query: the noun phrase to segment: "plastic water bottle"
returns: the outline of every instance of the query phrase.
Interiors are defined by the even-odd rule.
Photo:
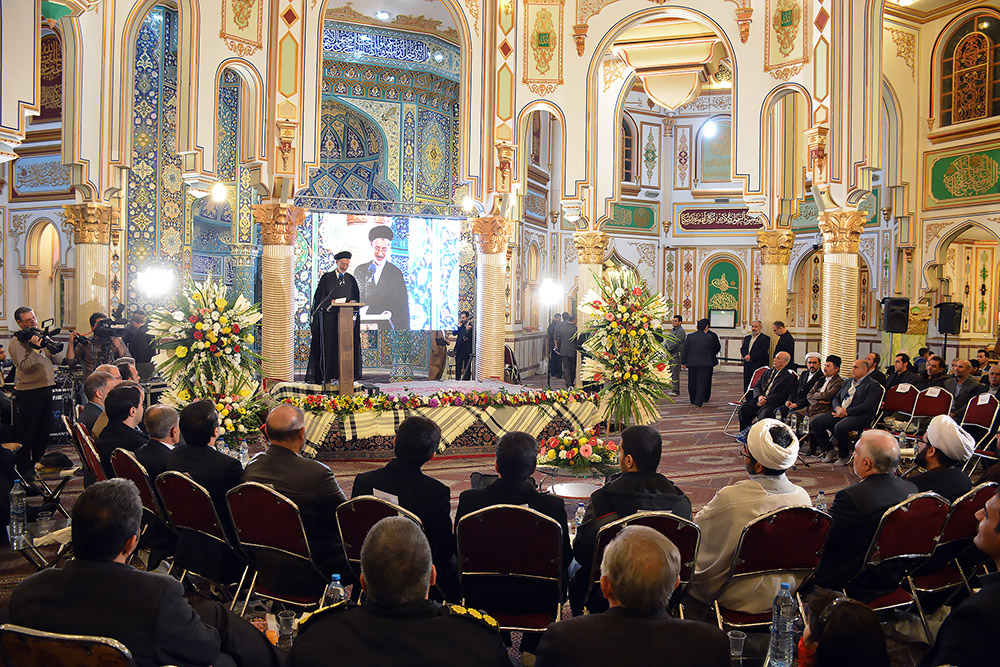
[[[905,449],[907,445],[906,444],[906,435],[905,431],[901,431],[898,437],[898,445],[900,449]]]
[[[239,459],[242,467],[245,468],[248,464],[250,459],[248,445],[246,440],[242,440],[240,444],[239,453]]]
[[[325,607],[330,606],[342,601],[346,598],[345,590],[341,583],[339,574],[332,574],[331,581],[326,588],[324,594],[321,607]]]
[[[10,512],[10,530],[11,546],[19,549],[26,539],[26,493],[20,480],[16,478],[9,496]]]
[[[794,653],[794,629],[795,603],[790,594],[790,585],[786,582],[782,582],[779,593],[775,596],[772,608],[772,619],[771,634],[768,658],[768,662],[771,667],[791,667]]]
[[[805,435],[809,434],[809,430],[810,418],[808,414],[803,416],[802,425],[802,433]]]
[[[818,493],[815,506],[816,508],[822,511],[827,511],[827,500],[825,495],[825,491],[821,490]]]

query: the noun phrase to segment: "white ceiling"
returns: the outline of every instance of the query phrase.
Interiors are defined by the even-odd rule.
[[[388,11],[391,16],[385,24],[391,26],[395,18],[400,15],[419,17],[440,22],[437,30],[444,31],[454,27],[454,22],[445,5],[439,0],[362,0],[342,2],[338,0],[332,0],[327,4],[327,9],[346,6],[374,20],[377,11]]]

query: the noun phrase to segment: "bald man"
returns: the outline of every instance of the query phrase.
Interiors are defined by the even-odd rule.
[[[855,577],[860,571],[868,548],[884,511],[919,491],[913,483],[896,477],[895,472],[900,456],[898,444],[889,432],[875,429],[864,432],[855,448],[853,467],[861,481],[838,492],[830,509],[832,521],[824,552],[814,579],[816,585],[842,591],[846,585],[848,595],[864,602],[871,601],[888,589],[894,589],[898,581],[893,581],[893,575],[877,572],[869,573],[863,578]]]
[[[300,452],[305,443],[305,419],[302,410],[292,404],[282,404],[272,410],[267,417],[265,432],[270,445],[265,452],[256,455],[247,466],[241,477],[241,482],[258,482],[269,486],[297,504],[312,554],[320,569],[328,576],[334,572],[348,576],[349,570],[344,558],[335,515],[336,509],[347,500],[334,475],[327,466],[317,461],[300,456]]]
[[[953,377],[944,387],[953,394],[953,401],[951,413],[952,418],[960,422],[971,399],[986,391],[987,387],[972,375],[972,365],[967,359],[957,359],[952,362]]]
[[[775,356],[772,368],[765,372],[758,383],[744,401],[740,409],[740,424],[741,430],[749,428],[756,419],[770,418],[791,399],[797,386],[797,376],[788,368],[792,357],[786,352],[779,352]]]
[[[110,375],[112,379],[107,388],[108,393],[115,387],[123,381],[123,379],[119,368],[112,364],[103,364],[95,368],[95,373],[99,371]],[[101,413],[95,417],[95,421],[91,422],[89,430],[95,442],[108,423],[108,419],[102,408]]]
[[[852,366],[851,379],[845,382],[832,403],[832,412],[819,415],[810,421],[810,438],[824,457],[824,462],[831,463],[839,467],[846,466],[849,461],[851,440],[850,433],[868,428],[880,406],[884,390],[869,374],[870,368],[865,359],[856,359]],[[831,435],[836,439],[837,449],[833,449],[831,442]]]

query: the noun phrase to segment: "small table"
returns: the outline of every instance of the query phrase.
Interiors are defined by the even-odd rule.
[[[38,526],[37,522],[26,523],[26,539],[20,548],[15,548],[13,539],[10,534],[10,525],[7,526],[8,538],[12,548],[20,554],[39,571],[57,565],[71,550],[71,541],[59,545],[52,561],[48,561],[39,549],[44,547],[35,546],[34,542],[38,535]],[[65,528],[70,525],[70,518],[53,519],[52,532]]]
[[[541,465],[536,469],[550,478],[549,491],[555,495],[568,500],[588,500],[593,493],[609,481],[612,474],[611,470],[601,470],[592,468],[582,471],[559,467]],[[554,482],[557,477],[578,480],[573,482],[559,483]],[[587,481],[592,480],[602,480],[598,483]]]
[[[39,470],[34,480],[23,480],[21,481],[38,493],[43,500],[43,504],[52,503],[56,505],[56,510],[68,519],[70,515],[60,501],[60,496],[67,484],[80,469],[79,465],[71,468],[55,471]],[[54,487],[50,487],[50,483],[55,483]]]

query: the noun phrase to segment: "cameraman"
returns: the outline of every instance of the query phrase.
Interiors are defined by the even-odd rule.
[[[146,314],[141,310],[137,309],[131,314],[122,339],[135,361],[136,365],[144,363],[150,363],[156,352],[153,342],[153,338],[148,332],[146,321]]]
[[[22,447],[17,451],[17,469],[24,480],[33,480],[35,476],[34,464],[40,461],[49,442],[52,419],[52,405],[55,376],[53,362],[53,352],[43,345],[43,339],[35,332],[26,343],[15,336],[10,342],[10,352],[16,371],[17,430]],[[31,308],[22,306],[15,310],[15,321],[23,332],[37,329],[37,318]],[[67,347],[66,360],[72,365],[75,361],[73,345]]]
[[[95,312],[90,317],[91,335],[82,335],[77,332],[71,334],[71,344],[70,349],[74,350],[76,361],[83,369],[83,377],[88,377],[99,365],[113,361],[128,354],[122,339],[111,335],[112,329],[109,322],[102,325],[104,321],[109,319],[105,313]],[[72,358],[67,354],[67,359]]]

